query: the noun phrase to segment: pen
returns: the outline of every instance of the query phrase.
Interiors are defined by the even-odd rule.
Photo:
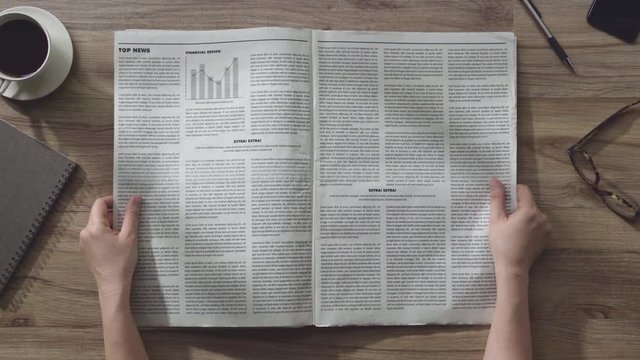
[[[541,29],[544,33],[550,45],[561,60],[575,73],[575,69],[572,64],[567,54],[547,27],[542,20],[542,16],[531,0],[521,0],[525,5]]]

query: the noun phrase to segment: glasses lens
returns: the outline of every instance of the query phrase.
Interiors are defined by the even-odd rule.
[[[586,152],[582,151],[577,151],[572,153],[572,160],[577,172],[579,173],[581,177],[591,185],[595,185],[597,177],[596,176],[596,172]]]
[[[634,219],[636,215],[636,208],[616,195],[601,195],[602,199],[609,208],[621,216],[628,219]]]

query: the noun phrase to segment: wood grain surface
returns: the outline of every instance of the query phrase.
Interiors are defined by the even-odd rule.
[[[621,106],[640,97],[640,44],[628,45],[590,27],[584,19],[591,0],[536,0],[546,22],[571,57],[579,73],[573,74],[559,61],[518,0],[359,0],[307,1],[282,0],[200,1],[171,0],[131,2],[122,0],[74,1],[40,1],[28,3],[51,11],[67,25],[74,44],[74,63],[70,76],[58,90],[44,99],[25,103],[0,99],[0,116],[76,161],[80,166],[4,292],[0,294],[0,359],[92,359],[104,357],[96,288],[77,245],[77,235],[86,222],[92,200],[112,192],[113,120],[113,31],[131,28],[183,29],[217,29],[265,26],[282,26],[327,29],[399,31],[515,31],[518,38],[518,181],[530,185],[539,203],[554,225],[553,241],[532,270],[530,299],[535,359],[639,359],[640,352],[640,226],[628,224],[610,212],[573,171],[565,149]],[[179,329],[142,331],[143,339],[153,359],[481,359],[489,327],[480,326],[428,326],[424,327],[372,327],[277,329]],[[607,158],[603,167],[640,167],[640,128],[632,125],[624,153]],[[637,190],[639,175],[627,174],[616,180],[629,191]],[[2,0],[0,9],[21,5],[20,1]]]

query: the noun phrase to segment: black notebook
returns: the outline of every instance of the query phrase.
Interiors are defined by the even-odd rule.
[[[0,293],[5,286],[21,258],[37,232],[44,219],[50,211],[63,187],[75,167],[75,163],[41,143],[4,121],[0,119]]]

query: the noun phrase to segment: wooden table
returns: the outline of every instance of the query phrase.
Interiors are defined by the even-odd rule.
[[[519,182],[530,185],[544,212],[548,214],[554,227],[553,241],[532,270],[531,291],[531,312],[536,359],[640,359],[640,230],[614,216],[576,175],[564,150],[614,110],[640,96],[640,44],[627,45],[588,26],[584,18],[591,0],[536,1],[545,19],[571,57],[579,72],[574,75],[558,60],[518,0],[344,0],[303,2],[291,0],[197,1],[148,1],[137,4],[117,0],[77,1],[38,1],[29,2],[55,13],[68,27],[75,45],[74,64],[69,78],[55,93],[43,99],[24,103],[0,100],[0,116],[77,161],[80,167],[5,291],[0,296],[0,359],[91,359],[104,357],[96,288],[77,245],[77,235],[86,222],[92,200],[112,192],[113,121],[113,31],[129,28],[194,29],[215,29],[270,26],[401,31],[515,31],[518,37],[518,168]],[[152,358],[173,359],[335,359],[481,359],[489,327],[481,326],[428,326],[319,329],[159,330],[141,332]],[[638,166],[638,155],[617,162]],[[21,5],[20,1],[4,0],[0,8]],[[627,146],[637,152],[639,140]]]

